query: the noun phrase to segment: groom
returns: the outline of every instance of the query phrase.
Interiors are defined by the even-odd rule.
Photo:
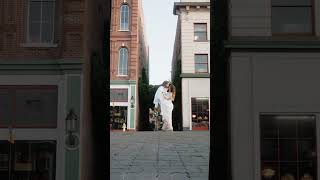
[[[166,87],[167,89],[169,86],[169,81],[164,81],[162,84],[157,90],[155,94],[153,104],[154,102],[155,108],[156,109],[160,109],[161,112],[161,107],[159,107],[161,102],[162,92],[164,92]]]

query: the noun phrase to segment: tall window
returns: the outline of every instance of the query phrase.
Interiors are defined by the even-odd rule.
[[[313,34],[313,0],[272,0],[272,33],[275,34]]]
[[[120,30],[127,31],[129,30],[129,6],[125,4],[121,6],[120,13],[121,14],[120,17]]]
[[[194,40],[197,41],[206,41],[207,39],[207,24],[205,23],[195,23],[194,26]]]
[[[119,51],[119,58],[118,71],[118,75],[128,75],[128,52],[127,48],[121,48]]]
[[[195,73],[208,73],[208,55],[206,54],[196,54],[195,57]]]
[[[317,179],[317,165],[316,120],[315,116],[311,115],[302,116],[302,115],[289,116],[277,115],[260,115],[261,125],[260,124],[261,137],[261,180],[273,180],[294,179],[298,180],[305,179]]]
[[[28,32],[27,41],[33,43],[53,43],[54,37],[54,26],[55,4],[55,0],[28,0],[28,6],[29,10],[28,17]]]

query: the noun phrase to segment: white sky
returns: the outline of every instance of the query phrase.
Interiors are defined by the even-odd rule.
[[[180,0],[142,0],[143,5],[146,33],[147,41],[149,45],[149,76],[150,74],[149,83],[155,85],[161,84],[165,80],[171,80],[171,63],[172,59],[175,36],[177,19],[177,15],[173,15],[173,8],[174,2],[178,2]]]

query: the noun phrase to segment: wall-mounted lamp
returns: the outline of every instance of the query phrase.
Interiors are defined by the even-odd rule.
[[[66,136],[65,143],[69,150],[70,149],[76,149],[78,147],[79,143],[79,137],[76,133],[78,128],[77,129],[78,120],[78,116],[75,114],[73,109],[70,109],[67,115],[65,121],[66,119],[66,130],[67,134]]]
[[[9,137],[8,141],[12,144],[16,143],[15,142],[15,132],[12,126],[10,126],[8,127],[9,131]]]
[[[75,114],[73,109],[70,109],[70,110],[67,115],[66,120],[66,129],[67,133],[71,134],[76,132],[77,130],[77,124],[78,118],[76,114]]]
[[[130,100],[131,108],[134,108],[135,100],[133,96],[132,95]]]

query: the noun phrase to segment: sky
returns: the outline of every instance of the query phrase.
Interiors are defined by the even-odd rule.
[[[171,63],[172,59],[175,36],[176,30],[177,16],[173,14],[173,8],[174,2],[178,2],[180,0],[142,0],[143,5],[146,33],[147,40],[149,47],[149,84],[156,85],[161,84],[165,80],[171,80]]]

